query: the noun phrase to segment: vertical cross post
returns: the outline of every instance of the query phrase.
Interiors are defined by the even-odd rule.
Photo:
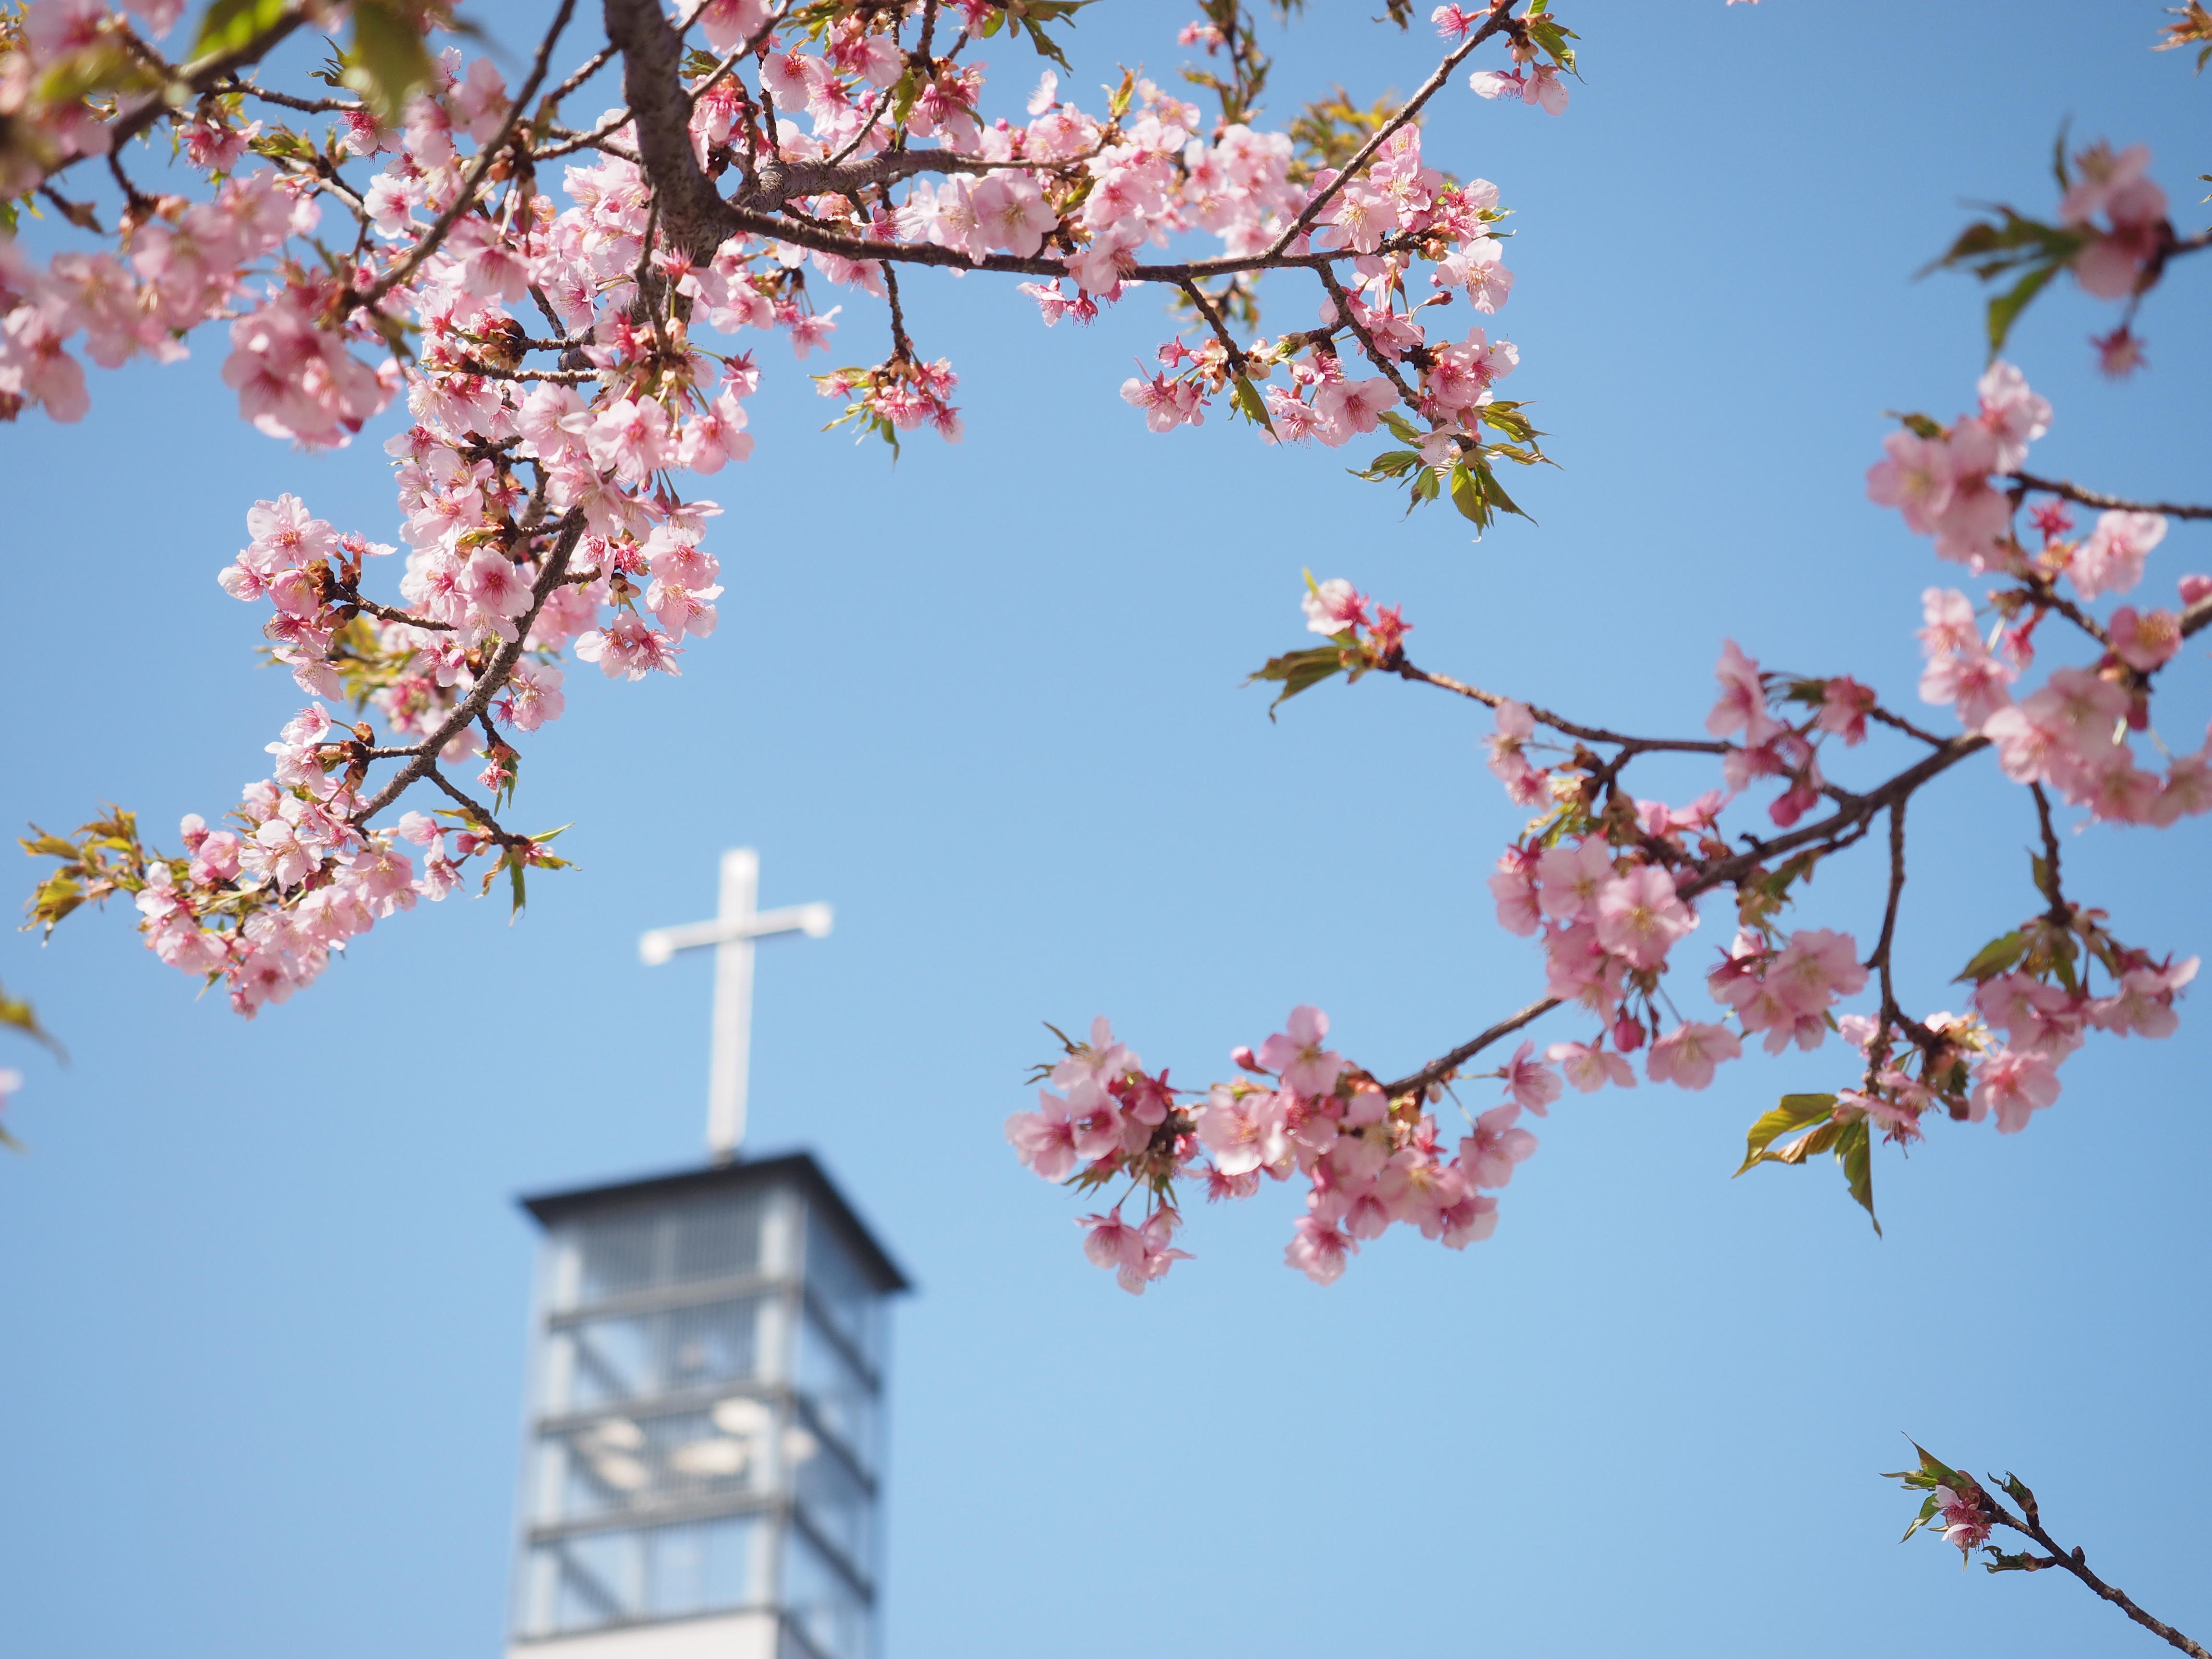
[[[718,915],[714,921],[653,930],[640,937],[640,957],[647,965],[659,965],[681,951],[713,946],[716,955],[711,1036],[708,1143],[710,1156],[715,1163],[732,1162],[744,1137],[747,1107],[750,1011],[755,944],[759,939],[788,932],[821,939],[830,933],[834,914],[830,904],[814,903],[765,912],[757,909],[759,860],[754,848],[726,850],[720,865]]]
[[[716,948],[711,1032],[708,1141],[710,1156],[718,1163],[732,1158],[744,1134],[749,1080],[750,1032],[755,940],[746,930],[756,919],[759,862],[755,849],[726,850],[720,860],[718,916],[723,936]]]

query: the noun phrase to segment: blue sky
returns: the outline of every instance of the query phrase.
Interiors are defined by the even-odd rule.
[[[2052,1576],[1987,1581],[1903,1530],[1902,1431],[1972,1467],[2020,1469],[2064,1536],[2151,1608],[2203,1637],[2212,1614],[2193,1497],[2206,1483],[2207,1033],[2203,996],[2166,1043],[2094,1042],[2027,1134],[1939,1127],[1910,1160],[1878,1160],[1879,1240],[1826,1169],[1729,1179],[1745,1125],[1781,1091],[1841,1080],[1838,1051],[1728,1068],[1712,1090],[1579,1097],[1554,1112],[1491,1242],[1460,1255],[1392,1237],[1324,1291],[1280,1266],[1292,1194],[1195,1218],[1174,1277],[1139,1302],[1082,1261],[1071,1201],[1016,1169],[999,1132],[1056,1024],[1107,1011],[1147,1060],[1194,1078],[1312,1000],[1352,1054],[1383,1070],[1420,1060],[1530,997],[1536,957],[1493,927],[1482,880],[1516,817],[1479,764],[1482,719],[1402,684],[1326,689],[1267,719],[1241,675],[1298,640],[1301,567],[1406,602],[1418,660],[1595,719],[1668,731],[1701,720],[1724,635],[1775,666],[1856,673],[1909,705],[1921,587],[1951,574],[1861,490],[1889,408],[1960,409],[1980,367],[1979,295],[1960,279],[1909,280],[1981,198],[2047,205],[2052,131],[2143,141],[2191,227],[2208,88],[2148,52],[2156,3],[1589,3],[1568,9],[1587,75],[1563,120],[1449,93],[1428,127],[1431,158],[1498,182],[1516,215],[1507,334],[1563,470],[1516,491],[1535,518],[1471,544],[1461,521],[1344,477],[1339,454],[1265,450],[1240,426],[1151,437],[1114,390],[1165,331],[1142,293],[1084,332],[1051,331],[993,278],[911,283],[909,325],[962,373],[967,442],[852,452],[780,344],[766,349],[753,461],[717,481],[726,622],[675,682],[570,681],[569,715],[527,748],[520,819],[576,825],[525,919],[458,901],[377,930],[313,992],[247,1025],[143,952],[122,912],[0,941],[0,980],[33,996],[74,1056],[64,1071],[33,1054],[10,1122],[32,1151],[0,1162],[0,1650],[45,1659],[459,1659],[496,1651],[504,1627],[532,1232],[513,1194],[690,1162],[703,1115],[707,970],[637,965],[635,933],[706,914],[722,847],[762,849],[764,903],[834,901],[836,934],[763,951],[755,1038],[754,1146],[814,1146],[921,1284],[896,1321],[887,1654],[1559,1656],[2148,1651],[2150,1639]],[[215,586],[252,499],[291,489],[337,523],[393,539],[388,477],[374,449],[302,458],[231,419],[212,337],[183,367],[96,377],[88,423],[8,429],[8,813],[64,827],[113,798],[156,828],[228,805],[299,696],[252,662],[255,618]],[[2117,490],[2201,497],[2212,349],[2185,268],[2145,313],[2153,371],[2120,388],[2094,376],[2085,339],[2110,317],[2069,290],[2031,313],[2012,354],[2058,408],[2037,465]],[[2026,797],[1966,768],[1919,803],[1901,962],[1907,1000],[1942,1006],[1965,955],[2027,912]],[[2069,883],[2154,950],[2212,941],[2203,819],[2165,835],[2094,833],[2068,843]],[[1281,40],[1278,107],[1340,79],[1363,100],[1425,74],[1431,43],[1316,15]],[[1142,4],[1084,21],[1073,85],[1177,64],[1177,8]],[[1805,920],[1873,933],[1873,873],[1824,870]],[[2212,568],[2206,532],[2177,527],[2152,573]],[[2201,650],[2174,732],[2206,714]],[[1302,326],[1314,296],[1284,285],[1273,319]]]

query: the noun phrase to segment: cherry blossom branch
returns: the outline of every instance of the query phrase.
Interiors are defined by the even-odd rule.
[[[1996,1522],[2033,1540],[2048,1553],[2044,1558],[2024,1560],[2021,1565],[2029,1571],[2057,1567],[2069,1573],[2101,1599],[2119,1609],[2125,1616],[2193,1659],[2212,1659],[2212,1652],[2179,1630],[2148,1612],[2117,1586],[2109,1583],[2087,1566],[2084,1550],[2077,1545],[2069,1550],[2058,1544],[2042,1523],[2033,1496],[2021,1483],[2024,1514],[2017,1516],[1990,1498]]]
[[[797,219],[735,208],[716,198],[718,207],[709,252],[728,234],[744,233],[836,255],[854,262],[895,261],[955,269],[1057,278],[1067,276],[1067,266],[1058,258],[992,252],[978,258],[954,248],[927,242],[874,241],[830,232]],[[1236,256],[1133,264],[1124,272],[1124,282],[1179,285],[1181,282],[1273,270],[1322,268],[1358,257],[1352,250],[1328,250],[1316,252]],[[1378,252],[1409,251],[1419,239],[1395,236],[1382,242]]]
[[[551,136],[559,137],[562,142],[531,151],[534,163],[556,159],[591,148],[636,162],[635,153],[608,142],[611,135],[630,122],[630,114],[626,107],[610,112],[593,128],[580,132],[558,126],[549,130]]]
[[[1406,125],[1444,85],[1462,62],[1488,38],[1513,26],[1506,9],[1509,0],[1492,0],[1492,15],[1443,58],[1434,71],[1399,112],[1377,129],[1327,187],[1315,196],[1268,249],[1267,258],[1279,255],[1310,228],[1346,182],[1358,177],[1391,137]]]
[[[1988,1485],[1950,1468],[1916,1444],[1920,1458],[1919,1468],[1891,1474],[1908,1489],[1927,1492],[1917,1518],[1905,1534],[1907,1540],[1924,1525],[1938,1530],[1967,1558],[1979,1547],[1990,1559],[1984,1565],[1990,1573],[2063,1570],[2130,1620],[2193,1659],[2212,1659],[2212,1651],[2145,1609],[2087,1566],[2084,1549],[2059,1545],[2043,1522],[2035,1493],[2015,1474],[1989,1478]],[[2000,1527],[2039,1544],[2044,1554],[2005,1552],[1988,1541],[1990,1532]],[[1998,1491],[2021,1505],[2016,1514],[1996,1496]]]
[[[214,90],[250,97],[282,107],[306,113],[348,113],[360,111],[365,107],[358,100],[346,100],[322,98],[304,98],[264,87],[256,81],[233,79],[215,87]]]
[[[556,106],[571,95],[609,63],[616,54],[617,48],[610,42],[592,54],[586,62],[547,94],[548,102]]]
[[[388,780],[372,799],[352,815],[352,823],[362,826],[427,774],[446,744],[472,724],[507,683],[523,654],[531,629],[550,594],[562,585],[571,556],[586,526],[586,514],[580,508],[571,508],[558,523],[554,546],[532,587],[532,599],[526,613],[516,620],[514,637],[505,644],[471,690],[437,728],[411,750],[416,757]]]
[[[2081,488],[2065,481],[2047,479],[2022,471],[2009,474],[2009,481],[2026,490],[2051,495],[2083,505],[2106,510],[2146,513],[2186,520],[2212,520],[2212,507],[2184,504],[2139,502]]]
[[[1352,310],[1350,297],[1337,279],[1332,264],[1325,262],[1316,267],[1319,278],[1328,293],[1339,315],[1358,342],[1365,356],[1386,376],[1407,407],[1420,411],[1420,398],[1404,377],[1389,355],[1381,350]]]
[[[257,62],[322,9],[313,0],[294,0],[264,28],[232,49],[190,62],[172,71],[167,88],[108,125],[110,149],[117,148],[173,112],[170,98],[179,92],[179,104],[208,91],[239,69]],[[65,160],[54,172],[70,164]]]
[[[663,204],[665,232],[672,242],[700,260],[709,258],[728,234],[730,210],[700,164],[690,133],[691,102],[681,82],[682,52],[678,33],[658,0],[604,0],[603,15],[609,42],[623,55],[624,96],[635,125],[641,163]]]
[[[1929,732],[1878,705],[1867,710],[1869,718],[1906,734],[1933,747],[1941,747],[1948,740]]]
[[[1184,278],[1176,284],[1190,301],[1202,319],[1210,328],[1224,349],[1226,362],[1232,375],[1243,375],[1249,357],[1231,333],[1217,309],[1194,282]]]
[[[2060,847],[2047,794],[2040,781],[2030,784],[2037,811],[2044,848],[2045,865],[2039,884],[2050,902],[2049,917],[2053,923],[2062,927],[2070,925],[2073,911],[2063,897],[2061,879]]]
[[[364,292],[348,294],[348,304],[372,309],[395,289],[407,282],[439,246],[455,222],[475,204],[477,192],[499,157],[511,143],[531,101],[548,70],[550,57],[573,15],[577,0],[562,0],[549,30],[540,43],[530,71],[495,137],[482,147],[453,199],[419,238],[408,255]]]
[[[1393,1099],[1416,1094],[1448,1078],[1459,1066],[1485,1048],[1518,1030],[1562,1004],[1559,997],[1546,997],[1492,1026],[1404,1078],[1382,1085],[1383,1095]]]
[[[1533,703],[1527,706],[1536,721],[1582,741],[1621,745],[1632,753],[1653,752],[1678,752],[1727,755],[1733,746],[1719,740],[1653,738],[1633,737],[1574,722]],[[1420,669],[1401,655],[1387,670],[1408,681],[1432,685],[1495,709],[1510,700],[1448,676]]]
[[[1892,1027],[1903,1030],[1923,1052],[1932,1052],[1941,1042],[1922,1022],[1907,1016],[1895,997],[1893,974],[1893,944],[1906,877],[1905,854],[1905,798],[1900,798],[1889,806],[1889,878],[1883,922],[1876,947],[1864,965],[1878,973],[1881,1000],[1879,1020],[1884,1031]],[[1878,1034],[1874,1048],[1887,1042]]]
[[[732,72],[738,63],[757,53],[790,13],[790,0],[773,9],[765,22],[750,36],[740,41],[721,59],[707,76],[689,90],[687,99],[694,106]]]
[[[893,184],[922,173],[987,175],[995,172],[1018,171],[1036,164],[1019,157],[997,161],[945,150],[907,150],[892,151],[857,164],[797,163],[775,160],[761,164],[750,183],[730,204],[739,211],[775,212],[793,199],[835,193],[849,197],[868,188]]]

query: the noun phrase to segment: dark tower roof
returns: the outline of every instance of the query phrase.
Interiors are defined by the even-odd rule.
[[[769,1186],[799,1186],[847,1243],[883,1293],[902,1292],[913,1286],[814,1158],[804,1152],[665,1173],[605,1185],[523,1196],[519,1202],[545,1227],[575,1217],[640,1203],[694,1196],[730,1194]]]

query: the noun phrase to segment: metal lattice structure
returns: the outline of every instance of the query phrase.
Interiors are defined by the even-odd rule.
[[[544,1231],[536,1297],[513,1659],[873,1659],[887,1298],[908,1287],[902,1275],[811,1158],[799,1154],[524,1200]]]

